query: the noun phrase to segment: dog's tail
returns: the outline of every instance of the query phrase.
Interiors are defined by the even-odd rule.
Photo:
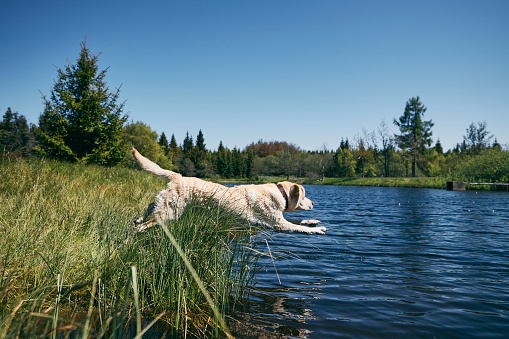
[[[141,167],[145,170],[157,175],[168,179],[172,179],[172,177],[179,174],[175,172],[165,169],[162,168],[158,165],[150,160],[146,158],[142,155],[133,147],[132,150],[132,154],[135,159]]]

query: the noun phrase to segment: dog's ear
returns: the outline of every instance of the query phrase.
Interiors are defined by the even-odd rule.
[[[290,187],[288,201],[288,206],[287,211],[294,211],[296,210],[298,205],[302,198],[302,192],[299,185],[295,184]]]

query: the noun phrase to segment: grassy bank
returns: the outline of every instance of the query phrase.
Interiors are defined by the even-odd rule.
[[[393,187],[426,188],[445,189],[446,185],[447,179],[440,177],[418,177],[414,178],[406,177],[395,177],[387,178],[383,177],[367,178],[326,178],[322,180],[290,177],[290,181],[298,183],[313,185],[331,185],[354,186],[370,186]],[[287,180],[286,177],[261,177],[256,181],[246,179],[238,180],[214,180],[225,184],[236,184],[259,183],[264,183],[277,182]]]
[[[249,269],[256,260],[247,249],[250,245],[249,229],[234,215],[214,205],[190,204],[179,221],[166,228],[156,228],[133,237],[131,233],[134,218],[141,215],[165,182],[146,173],[120,168],[104,168],[47,161],[16,161],[2,160],[0,166],[0,338],[29,337],[64,337],[70,334],[81,337],[134,337],[149,327],[153,334],[160,336],[164,333],[172,335],[225,336],[229,332],[223,318],[234,309],[236,300],[241,297],[251,282],[253,270]]]
[[[320,181],[313,181],[312,184],[329,185],[360,186],[370,186],[393,187],[425,188],[445,189],[447,180],[445,178],[435,177],[420,177],[412,178],[408,177],[388,178],[378,178],[326,178]]]

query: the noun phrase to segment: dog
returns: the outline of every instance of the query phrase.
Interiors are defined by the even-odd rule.
[[[169,221],[177,219],[181,214],[186,204],[190,199],[211,198],[228,208],[232,209],[239,213],[251,224],[271,228],[282,231],[293,231],[311,234],[325,234],[326,227],[316,226],[321,222],[314,219],[290,222],[284,218],[283,213],[301,210],[312,210],[314,203],[305,196],[305,188],[301,185],[285,181],[276,184],[244,185],[229,187],[192,177],[185,177],[178,173],[163,168],[140,154],[134,147],[131,153],[142,169],[164,178],[169,181],[165,189],[159,192],[154,203],[149,206],[145,215],[137,220],[135,228],[135,233],[143,231],[157,225],[159,221]],[[145,221],[149,215],[153,215],[151,219]]]

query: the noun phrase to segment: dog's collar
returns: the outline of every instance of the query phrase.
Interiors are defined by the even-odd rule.
[[[288,197],[282,185],[278,183],[276,184],[278,188],[285,200],[285,212],[288,208]]]

